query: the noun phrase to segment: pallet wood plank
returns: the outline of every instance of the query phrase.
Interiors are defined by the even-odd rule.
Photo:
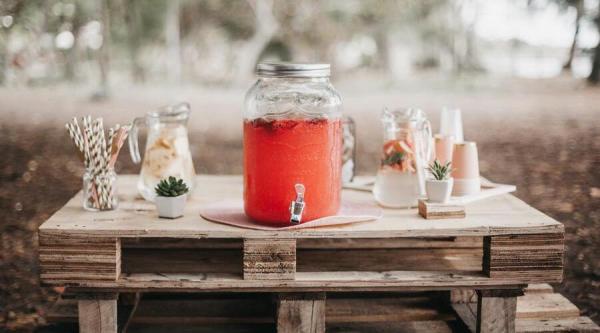
[[[519,297],[517,305],[518,309],[517,314],[517,318],[529,319],[534,318],[558,319],[579,317],[580,314],[578,308],[563,296],[558,293],[537,293],[539,294],[534,293],[530,294],[527,294],[522,297]]]
[[[589,333],[596,333],[600,332],[600,328],[588,317],[575,317],[577,318],[557,319],[529,319],[517,320],[516,325],[516,329],[517,333],[570,333],[574,332]]]
[[[198,211],[207,203],[238,197],[242,195],[241,176],[199,176],[197,182],[204,185],[193,193],[186,207],[185,216],[177,220],[177,223],[159,223],[153,204],[136,198],[135,176],[121,175],[118,180],[122,198],[119,210],[97,214],[83,211],[80,206],[81,199],[79,194],[40,227],[41,236],[84,235],[91,237],[148,238],[164,237],[173,238],[346,238],[440,237],[462,236],[484,236],[510,234],[519,234],[564,233],[564,226],[511,195],[504,195],[469,204],[469,217],[465,219],[433,220],[424,223],[414,210],[400,210],[384,209],[384,216],[375,222],[353,224],[343,227],[330,227],[315,229],[303,229],[292,231],[268,231],[244,229],[207,221],[198,216]],[[344,200],[361,203],[372,203],[372,194],[357,191],[343,190]]]
[[[276,325],[278,333],[325,333],[326,324],[325,309],[325,293],[295,293],[291,294],[285,293],[277,295]]]

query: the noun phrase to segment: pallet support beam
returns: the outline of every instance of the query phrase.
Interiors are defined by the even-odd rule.
[[[296,269],[296,239],[244,239],[243,246],[243,274],[244,280],[294,280]]]
[[[483,271],[489,278],[514,279],[534,283],[538,282],[549,283],[558,283],[562,281],[563,273],[564,233],[550,233],[548,234],[530,234],[486,236],[483,243]]]
[[[87,294],[77,295],[78,301],[79,332],[84,333],[117,333],[118,329],[117,308],[117,304],[118,294],[112,293],[100,293],[96,294]]]
[[[276,304],[277,304],[276,319],[278,333],[325,333],[325,293],[321,292],[319,293],[282,293],[277,295]]]

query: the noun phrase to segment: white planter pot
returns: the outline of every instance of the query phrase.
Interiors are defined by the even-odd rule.
[[[187,196],[186,194],[175,197],[169,197],[157,196],[155,199],[155,203],[158,211],[159,217],[174,219],[183,216]]]
[[[430,179],[426,180],[426,190],[429,202],[438,203],[446,203],[449,201],[453,186],[454,180],[452,178],[445,180],[438,180]]]

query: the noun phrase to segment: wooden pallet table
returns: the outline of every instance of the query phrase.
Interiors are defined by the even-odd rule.
[[[242,229],[204,220],[199,215],[200,206],[209,202],[242,197],[241,176],[202,176],[197,179],[198,188],[188,202],[185,217],[174,220],[158,220],[154,206],[136,197],[135,176],[119,176],[120,207],[117,211],[97,213],[85,212],[81,207],[81,198],[78,194],[39,228],[39,254],[42,283],[67,286],[78,298],[79,325],[81,332],[117,332],[121,309],[117,312],[119,294],[144,293],[258,293],[271,295],[276,308],[274,321],[278,332],[325,332],[328,296],[337,293],[360,293],[447,291],[450,303],[467,326],[475,332],[514,332],[518,296],[523,295],[523,289],[530,283],[556,283],[562,280],[564,241],[564,228],[561,224],[508,194],[469,204],[467,219],[426,220],[419,217],[416,210],[385,210],[383,218],[377,221],[344,226],[290,231],[265,231]],[[344,190],[343,199],[361,202],[373,200],[370,193]],[[464,304],[474,302],[473,311],[464,311]]]

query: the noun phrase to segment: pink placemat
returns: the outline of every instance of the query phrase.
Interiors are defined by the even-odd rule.
[[[283,227],[274,227],[261,225],[254,222],[247,217],[244,212],[242,200],[229,200],[212,203],[207,205],[201,209],[200,215],[207,220],[214,222],[226,224],[243,228],[262,230],[290,230],[349,224],[361,222],[374,221],[378,219],[382,216],[382,209],[373,204],[342,202],[340,211],[337,215],[325,217],[296,225]]]

